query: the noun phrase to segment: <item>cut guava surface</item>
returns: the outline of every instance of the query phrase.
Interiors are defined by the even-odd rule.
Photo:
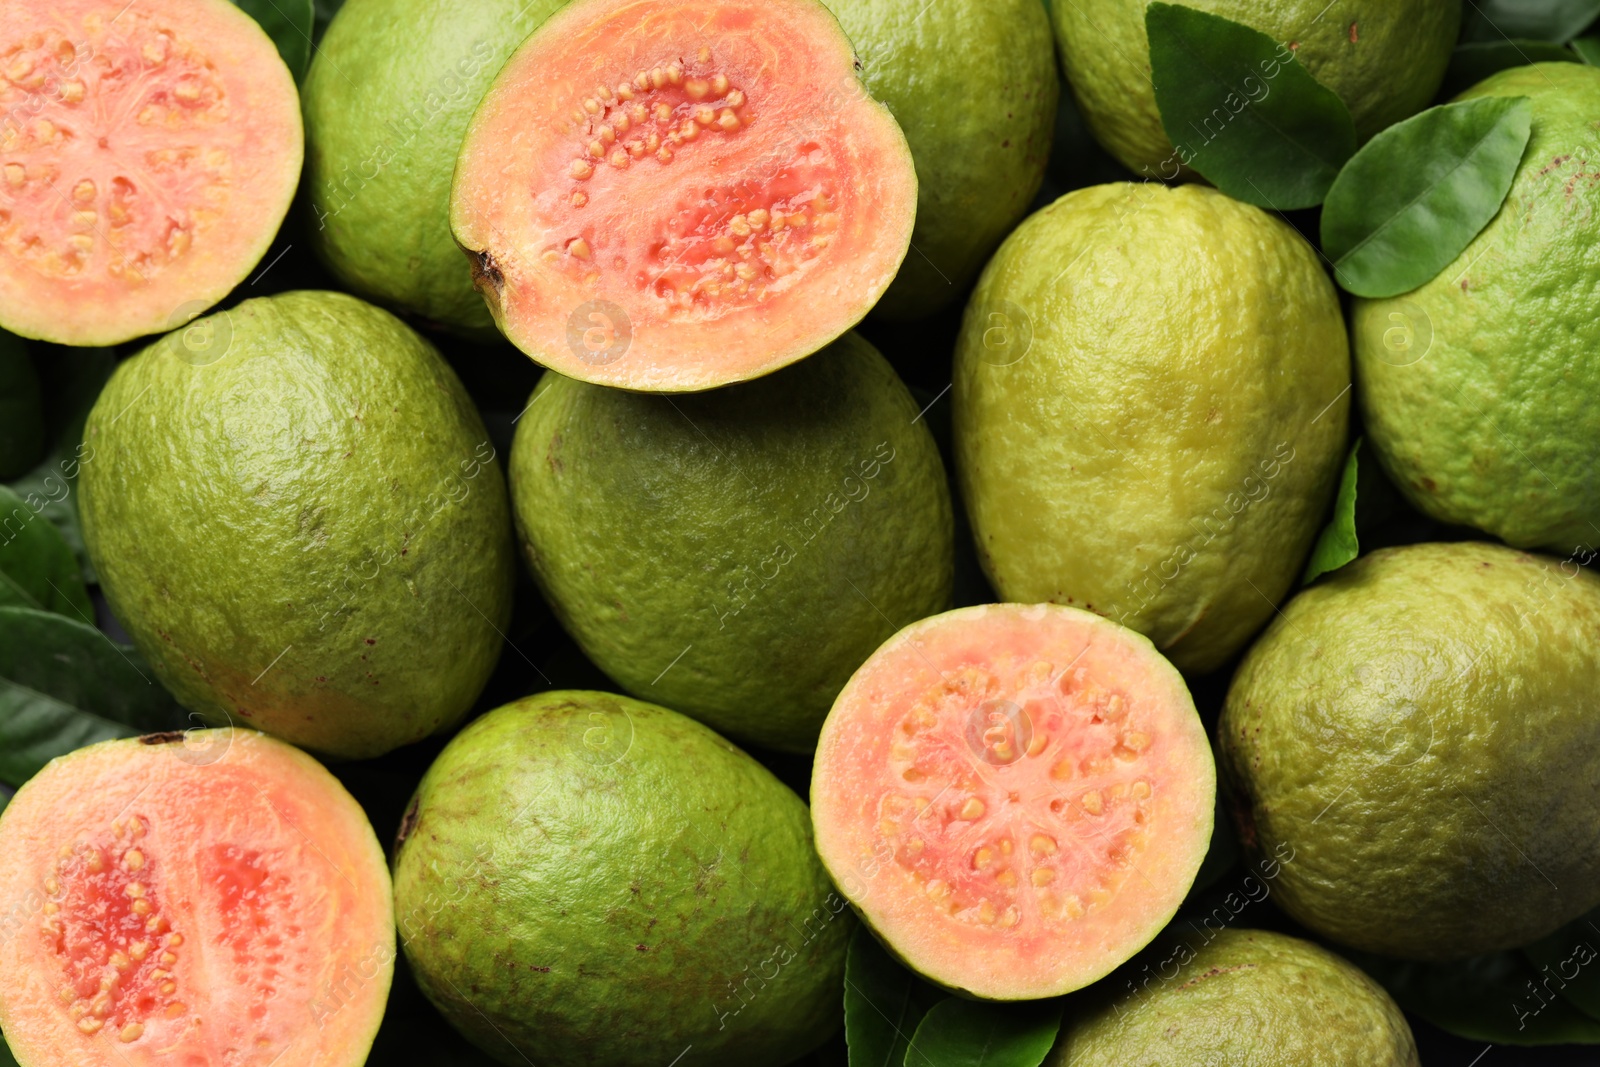
[[[304,150],[297,90],[273,43],[254,20],[226,0],[0,0],[0,326],[23,336],[65,344],[108,345],[179,326],[222,298],[249,273],[269,247],[295,193]]]
[[[146,1064],[247,1067],[281,1064],[351,1067],[363,1063],[384,1010],[395,952],[391,890],[382,852],[360,807],[325,769],[298,750],[254,732],[223,728],[104,742],[56,759],[16,794],[0,825],[0,1026],[20,1067],[141,1067]]]
[[[1188,892],[1210,842],[1216,775],[1209,744],[1181,676],[1144,637],[1091,613],[1054,605],[994,604],[961,609],[909,625],[875,653],[842,691],[822,730],[811,783],[816,845],[837,884],[887,946],[914,970],[947,987],[986,999],[1021,1000],[1061,995],[1094,982],[1131,957],[1164,927]]]
[[[850,43],[832,15],[813,0],[577,0],[547,20],[508,61],[475,114],[461,148],[452,195],[452,232],[472,259],[477,284],[505,335],[532,358],[568,376],[600,384],[656,391],[691,391],[753,378],[813,353],[857,323],[888,286],[908,249],[916,204],[916,178],[905,138],[889,113],[859,83]]]

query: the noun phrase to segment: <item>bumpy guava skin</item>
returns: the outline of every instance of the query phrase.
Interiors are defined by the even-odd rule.
[[[1100,613],[1144,633],[1182,670],[1202,672],[1218,668],[1243,647],[1295,582],[1329,505],[1346,445],[1350,385],[1347,340],[1336,294],[1313,249],[1281,220],[1201,186],[1166,187],[1148,183],[1097,186],[1073,192],[1031,217],[1009,237],[981,276],[958,337],[953,394],[957,470],[984,570],[1005,601],[1064,603]]]
[[[1600,543],[1600,328],[1594,296],[1600,272],[1600,137],[1600,70],[1579,64],[1550,63],[1505,70],[1466,92],[1462,98],[1526,96],[1534,108],[1532,135],[1514,184],[1500,212],[1452,264],[1418,290],[1387,300],[1356,300],[1351,327],[1368,438],[1384,468],[1414,506],[1445,522],[1475,526],[1515,546],[1544,548],[1561,555]]]
[[[701,724],[653,705],[606,693],[562,691],[533,696],[490,712],[461,731],[425,775],[404,822],[395,864],[397,916],[403,947],[421,988],[456,1027],[502,1063],[565,1067],[632,1067],[639,1064],[726,1067],[791,1063],[831,1034],[841,1021],[845,950],[855,922],[846,902],[834,891],[812,846],[806,805],[759,764]]]
[[[947,608],[953,580],[953,517],[943,465],[917,404],[884,358],[858,335],[848,334],[827,349],[763,380],[676,399],[625,392],[546,374],[519,423],[511,460],[512,497],[523,552],[553,609],[590,658],[625,689],[699,719],[739,740],[790,751],[810,751],[832,702],[853,671],[897,628]]]
[[[457,377],[432,346],[390,314],[342,293],[294,292],[253,300],[192,323],[120,365],[88,418],[79,481],[84,537],[114,612],[164,683],[184,705],[211,721],[252,726],[314,751],[351,758],[372,757],[451,726],[470,708],[497,661],[511,604],[514,560],[505,485],[483,424]]]
[[[1346,0],[1180,0],[1185,6],[1219,15],[1260,31],[1288,46],[1316,79],[1336,92],[1349,108],[1362,140],[1426,107],[1439,89],[1457,38],[1462,10],[1461,0],[1388,0],[1380,4]],[[1150,0],[1067,0],[1050,6],[1063,67],[1079,106],[1097,140],[1134,172],[1147,179],[1171,180],[1186,172],[1162,126],[1150,77],[1150,56],[1144,16]],[[1270,81],[1258,93],[1271,91]]]
[[[1038,0],[929,4],[921,0],[827,0],[855,47],[868,91],[890,108],[910,144],[918,179],[918,206],[911,248],[894,282],[875,307],[875,315],[908,320],[934,313],[960,297],[1004,235],[1020,220],[1039,189],[1049,155],[1059,89],[1048,15]]]
[[[1218,728],[1220,755],[1247,849],[1269,854],[1287,842],[1295,856],[1275,882],[1274,900],[1316,933],[1366,951],[1406,959],[1448,959],[1527,944],[1600,903],[1600,656],[1600,578],[1579,565],[1596,560],[1594,551],[1562,560],[1469,541],[1378,550],[1317,583],[1292,600],[1244,660],[1233,682]]]
[[[346,0],[319,45],[302,90],[307,142],[307,181],[313,213],[307,224],[320,256],[339,279],[357,293],[407,314],[470,336],[499,337],[488,310],[474,286],[470,264],[451,236],[448,219],[450,186],[460,143],[468,122],[492,80],[516,46],[562,4],[562,0],[479,0],[449,5],[432,0]]]
[[[1107,980],[1092,998],[1070,1010],[1059,1043],[1045,1063],[1050,1067],[1128,1067],[1135,1064],[1163,1067],[1215,1067],[1224,1063],[1259,1067],[1417,1067],[1419,1059],[1410,1029],[1397,1005],[1380,986],[1350,962],[1309,942],[1263,930],[1182,931],[1176,939],[1161,941],[1136,965]]]

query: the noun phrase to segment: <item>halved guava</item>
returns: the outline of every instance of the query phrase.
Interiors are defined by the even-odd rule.
[[[822,730],[811,780],[816,846],[837,883],[880,938],[912,969],[945,986],[987,999],[1018,1000],[1058,996],[1094,982],[1131,957],[1166,925],[1187,893],[1209,847],[1216,774],[1208,741],[1181,676],[1144,637],[1099,616],[1056,605],[992,604],[960,609],[912,624],[893,637],[860,668],[838,698]]]
[[[274,238],[296,189],[304,142],[296,88],[273,43],[253,19],[225,0],[0,0],[0,326],[23,336],[67,344],[108,345],[179,326],[226,295],[258,262]]]
[[[890,114],[858,82],[851,44],[831,14],[813,0],[577,0],[550,18],[508,61],[473,117],[459,155],[450,209],[453,233],[472,259],[475,278],[504,334],[531,357],[567,376],[599,384],[655,391],[699,390],[759,376],[815,352],[859,321],[889,285],[908,249],[915,211],[917,182],[906,140]]]
[[[325,769],[299,750],[254,732],[222,728],[103,742],[56,759],[21,789],[0,819],[0,1027],[21,1067],[188,1065],[356,1067],[365,1060],[385,1007],[395,952],[391,887],[383,855],[361,808]]]

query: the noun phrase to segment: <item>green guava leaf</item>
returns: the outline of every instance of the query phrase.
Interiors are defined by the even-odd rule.
[[[920,1022],[904,1059],[905,1067],[1039,1067],[1055,1042],[1062,1018],[1062,1003],[1058,1000],[1005,1003],[973,1001],[951,996],[932,1007]]]
[[[1359,554],[1359,542],[1356,526],[1356,505],[1358,493],[1359,455],[1362,439],[1358,438],[1352,446],[1342,475],[1332,518],[1321,533],[1308,561],[1302,584],[1308,584],[1323,574],[1336,570],[1356,559]]]
[[[1541,977],[1520,951],[1504,951],[1443,963],[1421,963],[1397,961],[1349,951],[1348,956],[1384,986],[1402,1008],[1457,1036],[1497,1044],[1527,1046],[1566,1044],[1600,1044],[1600,1021],[1589,1017],[1555,994],[1541,989]]]
[[[72,548],[86,584],[95,584],[97,579],[85,548],[73,493],[80,464],[92,461],[92,451],[82,445],[85,420],[117,363],[112,349],[50,347],[50,374],[46,383],[47,428],[51,439],[50,450],[30,472],[8,485],[34,511],[56,526]]]
[[[156,681],[152,670],[133,649],[120,646],[96,628],[54,613],[25,608],[0,607],[0,781],[19,787],[54,757],[98,741],[190,726],[169,694]]]
[[[1349,161],[1328,193],[1321,220],[1322,251],[1333,262],[1336,281],[1346,290],[1362,297],[1379,298],[1401,295],[1429,281],[1458,257],[1499,211],[1516,174],[1531,132],[1532,108],[1527,97],[1489,97],[1434,107],[1381,131]]]
[[[1263,207],[1285,210],[1310,207],[1321,203],[1341,168],[1356,150],[1356,134],[1349,110],[1336,93],[1317,82],[1288,48],[1263,33],[1220,16],[1175,4],[1152,2],[1145,12],[1155,93],[1164,128],[1175,149],[1176,161],[1189,165],[1230,196]]]
[[[93,607],[71,548],[57,528],[37,514],[9,488],[0,485],[0,606],[27,607],[64,614],[86,623],[93,623]]]
[[[1536,973],[1536,980],[1542,987],[1553,990],[1569,1003],[1593,1019],[1600,1020],[1600,908],[1573,921],[1547,937],[1524,947],[1523,951]]]
[[[39,379],[24,341],[4,331],[0,331],[0,480],[15,477],[30,469],[38,460],[44,446],[43,402]]]
[[[1572,51],[1585,63],[1592,66],[1600,66],[1600,34],[1574,39],[1570,44]]]
[[[1600,16],[1600,0],[1475,0],[1467,6],[1464,20],[1463,40],[1483,42],[1522,38],[1540,42],[1566,43],[1581,33]]]
[[[303,78],[309,65],[316,14],[314,0],[232,0],[236,5],[257,21],[272,40],[297,83]]]
[[[1558,44],[1532,40],[1501,40],[1490,42],[1475,42],[1458,45],[1453,54],[1440,91],[1440,97],[1450,99],[1491,75],[1502,70],[1534,63],[1558,61],[1579,62],[1579,58],[1573,51]]]
[[[901,1067],[915,1030],[929,1009],[947,995],[918,977],[893,959],[864,925],[856,928],[847,953],[844,1000],[845,1028],[850,1067]]]

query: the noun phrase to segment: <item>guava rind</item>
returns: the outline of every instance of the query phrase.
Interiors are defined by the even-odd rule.
[[[1248,654],[1234,679],[1218,727],[1220,755],[1247,849],[1264,854],[1289,841],[1295,856],[1275,882],[1275,899],[1295,918],[1322,936],[1380,955],[1419,960],[1451,959],[1526,944],[1600,903],[1600,733],[1600,696],[1593,681],[1600,676],[1600,579],[1577,565],[1470,541],[1380,550],[1326,577],[1294,598]]]
[[[702,725],[663,708],[603,692],[559,691],[534,695],[486,714],[461,731],[424,776],[408,814],[395,863],[396,901],[403,946],[421,988],[455,1026],[487,1052],[511,1066],[531,1057],[550,1067],[623,1067],[643,1063],[722,1067],[787,1063],[801,1056],[840,1025],[845,950],[854,925],[845,902],[833,892],[811,843],[809,819],[802,801],[755,761]]]
[[[948,486],[936,445],[909,392],[873,346],[852,333],[801,363],[749,384],[671,399],[610,389],[547,373],[522,416],[510,459],[512,500],[523,553],[552,608],[589,657],[626,690],[690,715],[735,738],[789,751],[809,751],[837,693],[862,661],[898,627],[948,607],[953,579],[953,522]]]
[[[1362,141],[1428,105],[1442,82],[1458,34],[1461,15],[1460,0],[1393,0],[1379,6],[1352,0],[1181,0],[1182,5],[1222,16],[1258,30],[1289,46],[1315,79],[1335,91],[1348,106]],[[1150,0],[1075,0],[1050,5],[1063,68],[1078,104],[1096,138],[1125,165],[1145,178],[1175,178],[1180,163],[1163,128],[1150,77],[1150,56],[1144,18]]]
[[[1131,968],[1109,980],[1088,1002],[1070,1010],[1057,1046],[1046,1061],[1047,1067],[1123,1067],[1130,1064],[1158,1064],[1162,1067],[1212,1067],[1217,1064],[1247,1063],[1255,1067],[1417,1067],[1419,1060],[1412,1034],[1400,1009],[1382,988],[1353,964],[1309,942],[1261,930],[1208,930],[1202,934],[1188,931],[1158,941],[1143,969]]]
[[[1600,543],[1600,328],[1593,310],[1600,297],[1600,175],[1590,169],[1596,148],[1595,116],[1600,113],[1600,70],[1579,64],[1547,63],[1500,72],[1464,93],[1461,98],[1526,96],[1533,104],[1533,132],[1511,190],[1498,214],[1450,266],[1419,288],[1396,298],[1354,301],[1351,328],[1368,439],[1387,473],[1413,505],[1443,522],[1474,526],[1518,547],[1542,547],[1561,554]]]
[[[1049,155],[1059,89],[1049,17],[1038,0],[1006,0],[982,5],[927,4],[914,0],[827,0],[857,51],[867,91],[885,103],[907,136],[918,176],[918,205],[911,252],[873,312],[884,319],[912,319],[932,314],[960,297],[998,243],[1025,214],[1041,184]]]
[[[1350,385],[1348,347],[1338,299],[1312,248],[1281,220],[1205,187],[1122,183],[1077,190],[1030,217],[1006,241],[980,277],[958,337],[952,398],[957,472],[984,571],[1005,601],[1066,603],[1101,613],[1144,634],[1182,670],[1203,672],[1222,666],[1260,627],[1295,582],[1335,491],[1346,443]]]
[[[114,612],[163,682],[184,705],[210,721],[248,724],[320,753],[357,758],[374,756],[451,726],[469,709],[496,663],[510,608],[514,561],[505,488],[487,433],[458,379],[430,344],[388,313],[341,293],[295,292],[245,302],[170,335],[119,366],[88,418],[79,484],[84,537]]]
[[[358,294],[472,337],[499,337],[449,225],[450,186],[460,143],[477,104],[510,54],[563,0],[480,0],[467,4],[442,4],[428,0],[346,0],[321,41],[302,90],[307,139],[307,177],[312,214],[310,228],[315,248],[334,275]]]

